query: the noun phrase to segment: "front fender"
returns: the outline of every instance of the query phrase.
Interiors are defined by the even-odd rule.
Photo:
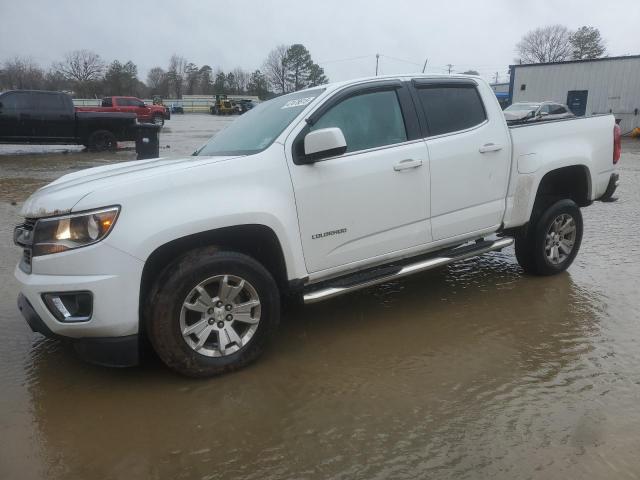
[[[283,156],[265,154],[269,149],[261,154],[233,159],[229,161],[203,165],[138,181],[122,186],[107,187],[94,192],[81,200],[74,208],[79,210],[106,203],[121,205],[121,211],[116,224],[105,242],[144,261],[159,247],[176,239],[221,228],[252,224],[263,225],[273,230],[281,244],[289,278],[299,278],[307,275],[303,260],[292,186]]]

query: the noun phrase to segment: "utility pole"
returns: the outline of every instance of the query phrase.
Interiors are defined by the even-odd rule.
[[[499,72],[495,72],[495,79],[494,83],[497,84],[499,83]]]
[[[451,74],[452,69],[453,65],[454,64],[447,64],[448,70],[448,74]]]
[[[424,73],[427,65],[428,59],[429,58],[425,59],[424,65],[423,66],[422,73]]]
[[[379,56],[380,56],[377,52],[376,57],[376,71],[375,75],[378,76],[378,72]]]

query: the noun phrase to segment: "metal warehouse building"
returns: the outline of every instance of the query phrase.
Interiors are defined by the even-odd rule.
[[[509,89],[509,95],[512,103],[524,101],[553,101],[567,104],[576,115],[588,115],[606,113],[613,113],[620,121],[622,132],[626,134],[640,125],[640,55],[612,57],[590,60],[581,60],[550,63],[514,65],[510,66],[511,75]]]

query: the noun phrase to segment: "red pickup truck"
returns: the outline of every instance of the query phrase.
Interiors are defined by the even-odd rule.
[[[169,120],[170,116],[168,109],[161,105],[146,105],[142,100],[135,97],[115,96],[103,98],[101,106],[92,106],[76,107],[76,111],[113,112],[135,113],[139,122],[144,123],[153,123],[157,125],[163,125],[165,120]]]

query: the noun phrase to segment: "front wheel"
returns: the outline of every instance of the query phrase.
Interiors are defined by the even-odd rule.
[[[153,124],[159,126],[163,126],[164,124],[164,116],[160,115],[154,115],[152,121]]]
[[[579,207],[573,200],[563,199],[551,204],[545,209],[533,216],[526,231],[516,237],[515,249],[518,262],[526,273],[538,275],[552,275],[565,271],[572,263],[580,248],[583,232],[583,220]]]
[[[280,298],[276,282],[268,271],[253,258],[236,252],[221,251],[209,247],[194,250],[171,264],[159,278],[148,300],[147,329],[152,345],[163,362],[174,370],[182,374],[195,377],[206,377],[238,369],[255,360],[262,352],[279,323],[280,309]]]

